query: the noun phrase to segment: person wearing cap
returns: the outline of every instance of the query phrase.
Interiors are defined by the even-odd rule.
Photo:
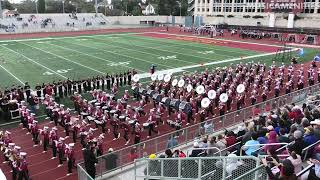
[[[71,175],[72,171],[73,166],[74,168],[75,161],[74,152],[75,154],[74,149],[74,143],[70,143],[65,150],[65,153],[67,158],[67,162],[68,172],[67,176]]]
[[[49,137],[52,143],[52,151],[53,157],[50,159],[54,159],[56,158],[57,148],[58,135],[57,132],[58,129],[55,127],[54,126],[50,132]]]
[[[34,146],[38,146],[39,141],[38,138],[39,134],[38,121],[33,121],[32,128],[31,129],[33,138],[32,138],[35,144],[34,145]]]
[[[108,149],[108,154],[102,157],[105,161],[105,167],[107,171],[114,169],[117,167],[117,162],[118,156],[115,152],[114,154],[114,150],[111,148]]]
[[[118,116],[119,115],[115,114],[114,115],[111,119],[110,124],[111,124],[113,128],[113,132],[114,138],[113,140],[119,139],[121,136],[122,135],[118,132],[119,126],[119,121]]]
[[[64,142],[64,138],[61,137],[60,136],[59,141],[57,145],[57,149],[59,157],[59,163],[58,167],[64,166],[63,165],[63,161],[66,159],[64,158],[66,146]]]
[[[139,123],[137,121],[136,124],[133,126],[135,127],[134,130],[134,144],[136,144],[140,143],[141,137],[141,128]]]
[[[295,130],[293,134],[294,139],[293,143],[288,146],[288,148],[290,152],[293,151],[300,155],[302,154],[302,151],[304,147],[303,134],[300,130]]]
[[[149,117],[147,121],[148,124],[149,122],[148,129],[148,134],[147,138],[150,138],[152,134],[152,132],[156,133],[160,133],[158,131],[154,129],[154,128],[156,124],[156,118],[155,114],[154,109],[151,109],[150,112]]]
[[[45,126],[43,130],[40,131],[40,132],[43,137],[43,153],[47,152],[47,148],[49,144],[50,137],[48,136],[50,135],[49,132],[49,127]]]
[[[312,127],[309,127],[305,128],[305,131],[303,139],[304,143],[305,148],[306,147],[317,142],[319,139],[314,135],[314,131]]]
[[[19,180],[26,179],[24,180],[29,180],[28,164],[26,160],[26,157],[27,153],[23,152],[21,152],[20,155],[21,158],[20,163],[18,168],[19,172],[19,176],[18,178]]]
[[[62,120],[64,123],[64,127],[66,135],[66,137],[69,137],[70,128],[71,116],[70,112],[68,111],[69,110],[65,111],[65,114]]]

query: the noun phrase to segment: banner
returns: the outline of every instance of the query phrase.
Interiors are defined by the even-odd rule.
[[[304,6],[304,0],[265,0],[266,10],[266,12],[272,12],[281,13],[285,12],[287,13],[291,12],[295,14],[301,12],[303,12]]]

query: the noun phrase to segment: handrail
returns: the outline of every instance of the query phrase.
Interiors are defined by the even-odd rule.
[[[222,151],[227,151],[227,150],[240,144],[242,142],[237,142],[239,143],[236,143],[232,145],[221,150]],[[215,154],[214,152],[214,155],[218,153],[217,151]],[[221,156],[221,153],[220,154]]]
[[[314,166],[316,165],[313,164],[311,164],[309,165],[298,173],[295,175],[298,177],[302,176],[302,175],[308,171]]]
[[[190,150],[192,152],[194,150],[195,150],[199,149],[204,151],[214,149],[218,150],[219,151],[215,153],[219,153],[221,157],[221,151],[223,151],[216,147],[209,147],[207,148],[195,148],[188,150],[187,149],[187,153],[188,157],[189,155]]]
[[[315,146],[320,143],[320,140],[318,140],[318,141],[306,147],[302,150],[302,155],[304,152],[304,156],[303,161],[306,160],[308,153],[309,150]]]
[[[243,145],[240,150],[242,150],[240,152],[240,156],[242,156],[243,147],[250,147],[263,146],[257,150],[259,150],[263,147],[266,146],[281,145],[286,145],[289,143],[271,143],[269,144],[263,144],[249,145]]]

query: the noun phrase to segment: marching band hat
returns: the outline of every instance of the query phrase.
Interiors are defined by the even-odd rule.
[[[7,131],[5,131],[5,134],[9,134],[10,136],[11,132]]]
[[[74,147],[75,145],[75,143],[69,143],[69,147]]]
[[[20,152],[20,156],[24,157],[28,154],[26,152]]]
[[[48,126],[44,126],[44,130],[48,130],[50,128]]]
[[[105,135],[101,134],[100,133],[99,138],[103,138],[102,139],[105,137],[103,136]]]
[[[60,136],[59,141],[64,141],[65,139],[61,137]]]
[[[19,150],[22,148],[19,146],[14,146],[14,149]]]
[[[9,143],[9,146],[15,146],[15,143]]]
[[[58,130],[56,126],[55,126],[51,129],[57,131]]]

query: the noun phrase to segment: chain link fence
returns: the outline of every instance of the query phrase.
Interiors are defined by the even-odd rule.
[[[247,172],[251,172],[260,166],[260,159],[256,157],[233,157],[219,156],[221,157],[199,158],[159,158],[151,159],[147,158],[139,159],[135,161],[135,179],[165,179],[184,180],[188,179],[199,180],[230,179],[231,180],[235,179],[241,176]],[[259,173],[249,173],[246,177],[253,179],[257,178]],[[141,166],[144,168],[142,172]]]
[[[248,121],[253,118],[263,113],[267,112],[271,110],[275,110],[285,105],[285,104],[298,103],[306,100],[309,95],[314,95],[318,93],[320,89],[320,84],[316,84],[316,85],[275,98],[269,100],[252,106],[247,107],[243,109],[229,113],[221,117],[217,117],[206,121],[213,123],[214,127],[214,131],[216,132],[225,128],[231,127],[243,122],[244,121]],[[171,132],[166,134],[150,139],[138,144],[129,146],[113,152],[113,153],[104,155],[98,158],[99,162],[96,167],[96,178],[105,176],[103,175],[114,173],[117,169],[119,173],[128,165],[132,164],[135,161],[129,157],[133,149],[135,149],[135,153],[137,156],[137,158],[143,158],[153,153],[159,153],[164,151],[167,147],[167,143],[170,138],[176,135],[176,132]],[[185,145],[193,141],[201,135],[205,135],[205,131],[202,125],[204,122],[189,126],[180,130],[182,132],[177,140],[178,142],[178,146]],[[200,174],[193,171],[192,172],[184,171],[180,171],[180,173],[186,173],[185,177],[192,177],[192,174]],[[84,167],[78,171],[80,171],[85,169],[83,161],[79,166]],[[87,179],[79,176],[78,180],[84,180]],[[114,164],[110,166],[110,162],[114,162]],[[189,163],[194,163],[191,160]],[[79,173],[80,175],[85,174],[83,173]],[[188,163],[186,160],[185,163]]]

